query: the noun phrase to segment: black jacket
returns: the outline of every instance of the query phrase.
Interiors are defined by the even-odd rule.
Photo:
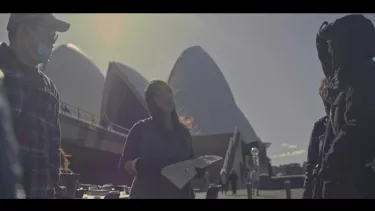
[[[328,116],[324,116],[314,123],[313,129],[311,135],[309,144],[308,149],[306,169],[305,179],[304,183],[304,187],[303,198],[307,199],[313,197],[313,192],[314,188],[313,186],[313,182],[316,176],[317,165],[320,164],[320,154],[324,140],[326,129],[327,124],[328,120]]]
[[[137,122],[132,128],[125,143],[122,156],[119,162],[119,169],[122,170],[124,165],[127,161],[139,158],[136,164],[137,174],[133,181],[131,189],[130,198],[194,198],[193,190],[190,182],[181,189],[179,189],[165,177],[161,173],[162,169],[168,165],[193,158],[192,140],[189,131],[178,131],[170,132],[162,127],[158,126],[157,122],[151,118],[150,118]]]
[[[368,187],[375,184],[375,174],[370,167],[365,167],[375,156],[375,98],[372,91],[375,90],[375,65],[373,61],[363,61],[354,64],[338,76],[339,80],[339,86],[335,87],[338,94],[332,107],[330,117],[332,120],[332,125],[335,136],[327,152],[324,157],[323,167],[321,175],[327,181],[334,181],[337,183],[344,184],[346,192],[351,193],[350,197],[367,198],[375,192],[369,193]]]

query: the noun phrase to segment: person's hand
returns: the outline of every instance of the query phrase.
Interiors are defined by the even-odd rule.
[[[128,161],[125,164],[125,171],[129,174],[133,176],[136,176],[137,174],[137,172],[136,167],[135,167],[138,160],[138,157],[137,159]]]

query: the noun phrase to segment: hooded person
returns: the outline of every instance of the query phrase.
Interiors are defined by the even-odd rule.
[[[319,175],[324,180],[323,191],[323,198],[375,198],[375,173],[373,169],[375,154],[375,99],[373,91],[375,88],[375,65],[373,58],[375,55],[375,28],[371,21],[362,15],[347,15],[329,24],[325,22],[325,26],[320,29],[317,36],[317,44],[318,56],[322,64],[324,74],[329,79],[328,94],[333,103],[330,109],[329,116],[332,125],[333,137],[331,141],[324,143],[327,153],[325,153]]]
[[[131,187],[130,198],[194,198],[193,190],[190,183],[179,189],[165,177],[160,173],[164,167],[175,163],[193,158],[194,154],[192,146],[192,138],[189,131],[191,127],[191,122],[186,118],[180,118],[177,114],[173,98],[173,93],[170,87],[163,81],[156,80],[149,83],[145,93],[146,101],[151,118],[137,122],[132,128],[125,143],[122,156],[119,162],[119,170],[124,171],[128,174],[134,176],[134,179]],[[204,177],[204,170],[197,168],[197,177]]]

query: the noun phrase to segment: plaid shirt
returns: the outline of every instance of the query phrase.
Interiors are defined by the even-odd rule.
[[[23,66],[10,51],[7,55],[8,59],[4,64],[4,58],[0,59],[1,67],[5,75],[4,85],[12,112],[15,134],[20,146],[21,159],[24,173],[24,184],[26,193],[28,198],[50,198],[54,197],[54,186],[58,183],[60,174],[59,170],[60,166],[60,154],[59,150],[61,141],[59,122],[59,97],[56,89],[53,83],[47,76],[37,69]],[[3,44],[0,48],[4,48]]]

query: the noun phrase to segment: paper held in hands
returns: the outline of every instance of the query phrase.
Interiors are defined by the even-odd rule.
[[[214,163],[222,159],[223,158],[218,156],[212,155],[206,155],[197,158],[184,161],[173,164],[170,165],[163,168],[161,174],[164,176],[177,187],[181,189],[190,181],[194,178],[197,173],[195,168],[205,168]]]

